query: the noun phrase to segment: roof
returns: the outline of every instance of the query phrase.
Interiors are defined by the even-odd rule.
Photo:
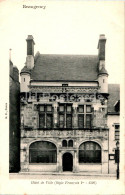
[[[65,81],[63,80],[69,81],[67,80],[74,81],[93,81],[97,79],[98,71],[97,65],[98,63],[98,56],[94,55],[69,55],[41,54],[38,55],[35,61],[35,65],[33,69],[31,71],[31,79],[36,80],[51,80],[49,81],[58,80],[56,81],[61,80]]]
[[[120,100],[120,85],[118,84],[109,84],[108,87],[110,88],[108,89],[109,91],[108,107],[108,112],[116,113],[115,108],[115,103]]]
[[[23,70],[22,68],[20,75],[22,73],[29,73],[29,75],[31,71],[26,67],[28,66],[24,66]]]
[[[103,66],[101,70],[99,71],[99,75],[102,74],[107,74],[108,76],[108,73],[104,66]]]

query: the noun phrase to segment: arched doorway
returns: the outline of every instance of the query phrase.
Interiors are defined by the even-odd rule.
[[[73,158],[72,154],[67,152],[68,153],[64,153],[63,156],[63,171],[72,171],[73,169]]]

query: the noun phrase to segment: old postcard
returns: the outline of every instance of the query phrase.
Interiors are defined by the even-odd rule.
[[[124,182],[125,168],[125,152],[124,109],[124,33],[124,2],[120,1],[68,1],[14,0],[4,0],[0,2],[0,24],[1,34],[0,38],[1,46],[0,68],[1,76],[1,104],[0,117],[1,121],[0,136],[0,194],[45,194],[76,194],[108,194],[125,194]]]

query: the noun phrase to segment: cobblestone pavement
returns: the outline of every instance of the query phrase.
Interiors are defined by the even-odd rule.
[[[85,179],[90,180],[116,180],[116,176],[114,175],[103,175],[105,176],[101,175],[84,175],[66,174],[53,175],[45,174],[43,175],[42,173],[40,174],[41,173],[37,174],[30,174],[10,173],[10,174],[9,178],[12,179],[30,179],[45,180],[70,180],[70,179],[73,180],[71,179],[77,180],[81,180]]]

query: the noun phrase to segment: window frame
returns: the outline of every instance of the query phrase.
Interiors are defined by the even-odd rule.
[[[55,144],[51,142],[47,141],[35,141],[36,142],[31,143],[29,147],[29,164],[56,164],[57,162],[57,148]],[[43,144],[43,149],[42,151],[41,147],[35,146],[37,147],[32,148],[32,145],[36,143],[40,142],[38,143],[42,142],[41,143],[43,142],[44,145],[45,143],[46,142],[46,146],[48,144],[48,148],[45,149]],[[38,162],[40,158],[43,158],[45,162]],[[35,153],[36,162],[32,162],[34,161],[33,157],[34,158],[33,152],[34,153]],[[50,146],[49,145],[50,143],[52,148],[53,145],[53,149],[49,149]],[[48,158],[50,162],[47,162]],[[53,155],[52,157],[52,153],[53,151]]]
[[[79,160],[79,164],[87,164],[85,163],[89,164],[87,163],[93,164],[91,163],[96,164],[101,164],[102,162],[102,151],[101,147],[98,143],[91,141],[88,141],[81,143],[79,147],[79,151],[78,149],[79,153],[78,158]],[[90,148],[88,150],[86,145],[89,143],[89,144],[93,144],[94,148],[93,146],[93,149],[90,150]],[[90,155],[88,158],[88,154],[90,154],[94,156],[92,160]],[[81,147],[84,146],[84,149],[80,149],[80,147]],[[81,153],[83,153],[83,156],[80,154]],[[99,149],[96,148],[97,145]],[[98,155],[98,157],[95,156]],[[88,146],[90,147],[90,145]]]
[[[52,129],[53,127],[53,108],[52,104],[40,104],[39,107],[39,129]],[[41,127],[40,124],[40,115],[44,115],[44,127]],[[52,127],[47,127],[47,116],[51,116],[51,125],[50,126]],[[47,111],[47,107],[50,106],[51,106],[51,111]],[[44,108],[44,110],[40,111],[40,106],[43,106]]]
[[[72,129],[72,121],[73,121],[72,118],[72,111],[73,107],[72,109],[72,103],[67,103],[69,104],[65,103],[59,103],[58,110],[58,120],[59,128],[62,129]],[[64,124],[62,128],[60,125],[61,121],[60,123],[60,115],[63,115],[64,117],[64,119],[63,124]],[[70,123],[71,121],[71,125],[69,128],[68,126],[69,122],[68,124],[68,118],[69,114],[71,116],[71,120]],[[62,107],[63,105],[64,109],[63,111],[61,110],[60,110],[61,105]],[[67,108],[68,108],[69,105],[71,108],[71,109],[69,112]]]
[[[78,107],[77,111],[78,117],[78,128],[81,129],[88,128],[86,129],[91,129],[92,125],[91,121],[92,119],[92,105],[90,104],[79,104]],[[80,127],[79,122],[79,116],[82,115],[83,115],[83,127]],[[90,119],[90,123],[88,127],[87,123],[88,121],[87,120],[87,115],[91,116]],[[79,109],[82,105],[83,107],[83,112],[79,112]],[[90,106],[90,112],[87,111],[87,107]]]
[[[120,139],[120,124],[114,124],[114,129],[115,133],[114,131],[114,137],[115,141],[119,141]],[[115,127],[118,126],[118,128]],[[118,133],[118,134],[117,135],[117,133]]]

